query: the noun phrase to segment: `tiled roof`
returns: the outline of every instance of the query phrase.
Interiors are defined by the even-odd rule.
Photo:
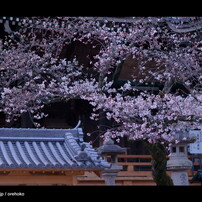
[[[83,133],[80,128],[70,129],[27,129],[5,128],[0,128],[0,168],[71,168],[94,169],[101,169],[107,167],[111,167],[109,163],[105,162],[91,146],[89,143],[83,141]]]
[[[179,32],[181,33],[193,31],[197,30],[202,28],[202,18],[200,17],[163,17],[163,18],[170,28],[172,30],[175,32]],[[105,16],[107,17],[96,17],[96,20],[104,22],[110,22],[119,23],[123,31],[126,31],[127,29],[124,24],[127,23],[132,23],[141,18],[141,17],[134,16],[136,17],[109,17]],[[0,16],[0,23],[4,23],[3,24],[6,22],[11,24],[14,25],[16,24],[20,26],[20,25],[24,24],[25,25],[32,24],[34,20],[24,17]],[[54,26],[54,23],[49,22],[50,27],[51,26]],[[145,17],[144,20],[148,20],[149,19]],[[108,28],[110,29],[114,29],[113,26],[112,28]],[[91,17],[88,18],[91,19]],[[150,20],[152,19],[150,18],[149,18]]]
[[[165,19],[167,23],[170,28],[171,29],[175,32],[184,33],[194,31],[201,29],[202,29],[202,18],[200,17],[165,17]]]

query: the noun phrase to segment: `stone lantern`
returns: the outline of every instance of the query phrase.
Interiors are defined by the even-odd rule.
[[[98,152],[104,157],[104,159],[110,163],[111,163],[111,167],[109,168],[104,169],[104,170],[102,173],[102,177],[104,178],[106,186],[107,185],[115,185],[115,179],[117,175],[117,174],[121,169],[122,171],[122,166],[118,165],[117,162],[118,162],[117,157],[118,154],[122,154],[126,152],[125,148],[121,148],[120,146],[116,145],[115,145],[113,140],[109,138],[109,139],[106,140],[103,145],[98,148]]]
[[[187,144],[192,142],[194,141],[192,137],[189,136],[189,132],[184,130],[185,131],[180,131],[176,132],[176,136],[175,138],[178,142],[177,144],[173,144],[170,149],[170,154],[169,159],[167,162],[167,170],[173,171],[172,172],[171,176],[174,185],[178,185],[185,186],[189,185],[188,178],[187,170],[191,169],[193,164],[192,163],[187,157]]]

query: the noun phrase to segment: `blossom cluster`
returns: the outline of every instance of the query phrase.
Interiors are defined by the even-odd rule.
[[[158,141],[162,143],[173,141],[175,131],[184,128],[191,128],[200,127],[202,105],[201,104],[202,99],[199,89],[202,81],[201,62],[201,40],[198,40],[199,35],[195,32],[184,34],[170,32],[164,22],[163,18],[138,18],[129,24],[118,25],[112,21],[101,21],[94,17],[59,17],[41,18],[33,17],[33,23],[22,27],[18,32],[14,33],[10,40],[1,45],[0,62],[0,72],[1,76],[0,87],[0,97],[1,109],[7,116],[7,122],[27,111],[33,114],[34,119],[40,119],[47,115],[40,112],[47,103],[76,98],[87,100],[93,107],[94,112],[91,117],[96,120],[99,116],[99,110],[106,112],[106,118],[114,122],[111,129],[105,130],[104,137],[118,138],[125,136],[132,140],[145,139],[152,143]],[[117,66],[130,57],[138,62],[134,69],[138,69],[144,76],[137,85],[143,84],[152,78],[156,81],[163,83],[168,86],[163,94],[153,94],[149,92],[138,90],[137,86],[132,86],[130,81],[118,89],[113,87],[112,77],[116,72]],[[61,51],[76,40],[84,44],[91,44],[93,48],[98,48],[99,52],[90,59],[91,67],[85,67],[75,58],[71,60],[61,56]],[[169,91],[176,82],[182,83],[187,91],[182,95],[174,94]],[[152,62],[156,64],[152,71],[149,66]],[[126,92],[136,92],[136,96],[132,96]],[[98,75],[95,79],[93,72]],[[89,73],[84,69],[89,68]],[[131,75],[137,79],[136,75]],[[125,30],[120,27],[125,27]]]
[[[145,93],[141,92],[137,97],[125,96],[124,97],[118,93],[114,96],[110,95],[109,96],[97,94],[93,95],[87,98],[83,97],[83,99],[87,99],[95,108],[97,112],[101,109],[105,111],[107,119],[111,120],[116,123],[112,128],[107,130],[107,131],[104,135],[105,138],[112,137],[118,140],[121,138],[119,137],[127,136],[129,139],[136,140],[144,139],[152,143],[158,142],[165,143],[173,142],[175,138],[175,134],[177,130],[201,128],[201,114],[202,112],[201,99],[196,99],[191,96],[184,98],[181,96],[177,96],[170,94],[165,94],[164,96]],[[95,113],[91,118],[95,120],[98,116],[97,117]],[[189,107],[193,105],[193,108]]]

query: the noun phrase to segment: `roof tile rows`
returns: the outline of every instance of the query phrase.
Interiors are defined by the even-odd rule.
[[[81,128],[71,129],[24,129],[4,128],[0,128],[0,168],[85,168],[98,169],[108,167],[110,167],[110,164],[104,161],[99,155],[92,147],[89,143],[83,141],[83,134]]]

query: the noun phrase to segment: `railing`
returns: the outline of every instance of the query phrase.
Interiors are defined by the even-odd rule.
[[[152,156],[150,155],[118,155],[118,164],[122,166],[123,166],[123,170],[118,173],[118,177],[128,176],[133,177],[134,181],[136,179],[138,179],[142,180],[142,184],[145,181],[151,181],[152,175],[151,166],[153,165],[151,164]],[[202,162],[202,155],[189,155],[188,158],[193,161],[193,165],[192,169],[187,171],[189,179],[191,179],[196,173],[199,168],[199,166],[201,170]],[[200,185],[200,183],[192,183],[194,184],[189,184],[192,185]],[[167,171],[167,174],[170,175],[172,171]],[[198,161],[194,161],[194,159],[198,159]],[[167,155],[167,159],[169,158]],[[155,184],[154,181],[153,184]]]
[[[151,159],[152,159],[151,155],[118,155],[118,164],[123,166],[123,170],[126,171],[140,171],[145,170],[146,167],[148,169],[146,170],[151,170]]]
[[[119,185],[128,185],[141,186],[143,185],[152,186],[156,185],[154,181],[152,176],[151,165],[152,156],[150,155],[118,155],[118,164],[122,166],[123,166],[123,168],[118,174],[116,178],[116,184]],[[84,176],[80,176],[78,179],[79,184],[82,185],[104,185],[104,180],[100,177],[99,177],[92,173],[86,173],[86,175]],[[197,169],[200,165],[201,168],[202,156],[202,155],[196,155],[187,157],[192,161],[197,158],[201,161],[195,162],[193,164],[193,169],[186,171],[188,172],[189,180],[190,180],[197,171]],[[194,184],[190,184],[190,186],[200,186],[200,183],[192,183]],[[167,171],[168,175],[171,175],[171,171]]]
[[[123,166],[123,170],[126,171],[137,171],[150,170],[151,172],[151,162],[152,156],[150,155],[118,155],[118,164]],[[193,162],[193,165],[194,167],[199,166],[201,169],[202,165],[202,155],[189,155],[188,158],[193,161],[195,160],[193,159],[198,159],[198,161]],[[169,158],[167,155],[167,159]],[[194,172],[194,169],[193,170]]]

